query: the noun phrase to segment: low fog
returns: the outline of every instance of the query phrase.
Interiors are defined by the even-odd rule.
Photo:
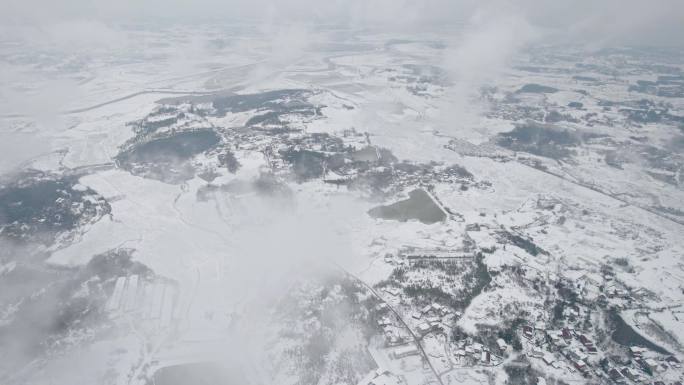
[[[422,2],[378,0],[363,1],[359,0],[326,2],[307,0],[291,0],[280,2],[257,0],[248,2],[240,0],[160,1],[153,0],[116,2],[68,0],[57,3],[38,0],[19,1],[10,0],[5,3],[2,19],[4,28],[34,28],[38,31],[48,32],[51,26],[60,26],[65,38],[80,25],[93,33],[106,35],[106,29],[97,27],[94,23],[112,24],[137,22],[146,23],[243,22],[265,24],[296,23],[306,25],[335,25],[347,27],[409,30],[413,28],[428,28],[470,19],[474,14],[480,17],[500,13],[515,13],[527,20],[531,25],[551,31],[570,40],[580,38],[593,41],[617,41],[633,43],[654,43],[658,45],[681,44],[678,34],[682,32],[682,3],[675,0],[665,0],[650,4],[635,0],[609,0],[598,3],[586,0],[569,3],[551,3],[539,0],[511,1],[430,0]]]
[[[291,0],[282,2],[229,0],[171,1],[87,1],[67,0],[56,3],[36,0],[22,1],[8,0],[0,17],[0,41],[13,49],[19,43],[27,55],[36,50],[50,55],[60,52],[73,56],[75,62],[95,67],[103,57],[123,59],[133,54],[143,56],[151,39],[135,33],[148,28],[172,32],[174,25],[197,26],[197,35],[180,37],[164,58],[167,68],[179,73],[197,70],[193,66],[201,57],[210,62],[217,53],[212,51],[201,31],[212,27],[247,26],[250,33],[268,53],[260,67],[249,75],[255,77],[274,68],[283,68],[304,56],[305,52],[335,41],[340,33],[367,31],[377,34],[409,35],[413,32],[431,32],[446,44],[443,63],[456,83],[457,99],[474,90],[506,68],[512,58],[527,48],[547,44],[581,45],[590,52],[618,45],[681,46],[684,32],[684,5],[678,0],[664,0],[653,4],[635,0],[609,0],[598,3],[588,0],[560,3],[537,0],[511,1],[430,0],[422,2],[378,0],[331,1]],[[13,61],[0,63],[0,85],[19,78],[27,78],[24,89],[1,88],[0,114],[4,116],[25,115],[35,116],[42,130],[67,125],[58,115],[73,106],[71,101],[58,97],[63,94],[78,95],[77,83],[68,78],[44,71],[40,66],[27,66]],[[239,57],[257,48],[249,38],[230,41],[230,53]],[[471,106],[464,102],[456,108],[467,111]]]

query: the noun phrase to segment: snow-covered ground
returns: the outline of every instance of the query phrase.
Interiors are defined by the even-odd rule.
[[[138,50],[49,56],[46,64],[22,67],[16,80],[2,76],[0,87],[12,91],[0,94],[1,135],[31,138],[39,152],[19,157],[25,168],[79,174],[79,184],[98,192],[111,205],[111,213],[46,249],[49,266],[77,268],[87,265],[94,256],[119,248],[133,249],[133,259],[155,272],[153,280],[121,275],[106,310],[110,332],[33,362],[20,376],[30,382],[143,384],[161,367],[211,360],[225,353],[242,364],[251,382],[296,383],[297,373],[272,352],[290,351],[301,342],[293,338],[279,347],[268,340],[282,331],[276,304],[302,282],[340,268],[364,285],[366,293],[396,310],[394,328],[416,330],[423,321],[411,318],[425,299],[406,295],[406,288],[379,290],[405,268],[409,283],[438,286],[449,294],[470,292],[465,281],[449,282],[449,274],[416,268],[404,254],[406,250],[443,250],[479,254],[491,277],[457,313],[438,320],[448,328],[406,341],[423,349],[400,359],[374,335],[373,342],[351,327],[326,356],[328,365],[364,343],[376,366],[409,383],[467,384],[505,383],[510,357],[495,365],[454,366],[454,328],[474,336],[484,327],[497,327],[514,320],[503,308],[527,314],[527,322],[550,322],[551,297],[536,285],[571,281],[589,302],[614,288],[630,292],[631,300],[611,299],[609,304],[646,313],[651,326],[642,332],[683,359],[684,228],[681,148],[669,144],[684,139],[673,120],[639,123],[626,119],[623,105],[645,97],[668,104],[665,114],[682,118],[684,99],[643,94],[628,89],[639,80],[656,80],[658,74],[646,57],[630,57],[633,71],[612,78],[579,67],[592,61],[569,48],[564,60],[542,53],[521,58],[493,85],[493,94],[477,100],[472,113],[461,114],[463,99],[443,68],[444,47],[414,35],[389,44],[383,36],[369,35],[339,43],[320,41],[322,49],[304,49],[293,57],[274,57],[267,42],[249,34],[250,48],[236,43],[220,49],[200,42],[223,36],[221,28],[200,30],[130,31]],[[269,133],[269,127],[245,128],[249,119],[268,110],[268,105],[203,117],[189,101],[182,108],[186,120],[153,133],[162,137],[181,131],[207,127],[220,133],[220,151],[233,150],[241,166],[234,173],[219,165],[218,151],[192,155],[191,165],[216,173],[210,181],[198,175],[175,185],[133,174],[122,167],[117,156],[130,146],[152,139],[134,130],[135,124],[160,107],[159,99],[186,95],[251,94],[284,89],[309,89],[316,114],[280,116],[293,131],[290,137]],[[281,151],[302,136],[325,133],[358,150],[367,145],[389,150],[398,161],[432,170],[460,164],[473,176],[455,181],[408,174],[392,182],[392,191],[384,196],[323,181],[329,174],[304,181],[291,178]],[[498,139],[532,119],[571,132],[591,132],[594,136],[571,143],[568,157],[555,158],[533,149],[508,148]],[[425,189],[447,219],[432,224],[371,218],[369,209],[402,201],[416,188]],[[567,361],[559,368],[548,368],[536,358],[530,366],[538,375],[584,382]],[[259,190],[263,175],[272,173],[288,193],[280,196]],[[556,88],[555,92],[527,93],[518,91],[527,83]],[[456,277],[469,276],[478,267],[472,254]],[[607,152],[627,153],[621,167],[609,166]],[[530,241],[539,253],[508,239],[515,235]],[[11,262],[0,261],[0,277],[11,272]],[[568,115],[559,122],[547,119],[552,110]],[[76,374],[62,369],[76,366],[90,369]],[[21,57],[20,52],[8,47],[5,57]],[[21,90],[26,78],[35,79],[29,90]],[[583,102],[582,110],[567,108],[570,102]],[[577,77],[599,77],[585,86]],[[654,177],[653,171],[673,177],[667,180]],[[604,282],[606,265],[615,271]],[[528,69],[535,66],[555,69],[547,72]],[[53,76],[65,79],[61,84],[50,83]],[[614,58],[606,53],[600,66]],[[301,317],[320,324],[312,314]],[[379,173],[386,165],[373,165]]]

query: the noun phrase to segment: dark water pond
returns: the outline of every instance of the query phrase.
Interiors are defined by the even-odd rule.
[[[537,155],[554,159],[560,159],[572,156],[575,151],[571,148],[581,145],[584,138],[583,135],[572,131],[551,126],[533,123],[529,123],[516,126],[512,131],[499,134],[496,139],[498,145],[514,151],[519,151],[528,152]]]
[[[22,175],[13,183],[0,186],[0,232],[5,236],[17,240],[21,239],[25,240],[50,241],[55,234],[76,228],[81,222],[88,221],[109,212],[110,208],[106,201],[90,189],[73,189],[78,182],[78,176],[48,176],[37,172]]]
[[[171,136],[153,140],[136,146],[119,156],[119,160],[124,163],[151,163],[168,162],[188,159],[213,147],[219,143],[220,139],[214,131],[208,130],[182,132]]]
[[[516,92],[521,93],[554,93],[558,91],[559,90],[553,87],[536,84],[526,84]]]
[[[311,105],[304,100],[311,93],[307,91],[299,89],[286,89],[284,90],[276,90],[253,94],[235,95],[228,95],[216,98],[212,101],[213,106],[219,113],[232,112],[242,112],[257,109],[269,109],[298,108],[307,107]]]
[[[667,350],[647,339],[637,332],[628,324],[624,320],[617,312],[613,311],[611,314],[611,319],[615,325],[615,329],[611,337],[616,343],[626,346],[640,346],[662,354],[670,354]]]
[[[298,180],[303,181],[323,176],[325,172],[326,156],[325,154],[319,152],[307,150],[289,150],[281,153],[284,159],[290,164],[295,175]]]
[[[159,370],[154,374],[150,385],[245,385],[249,383],[245,378],[243,373],[238,368],[210,362],[200,362],[166,367]]]
[[[191,162],[192,158],[197,155],[213,148],[220,143],[220,138],[213,130],[197,130],[183,132],[134,145],[117,156],[117,161],[120,167],[142,177],[159,180],[168,183],[176,184],[191,179],[195,176],[196,171]]]
[[[409,192],[409,199],[403,200],[390,205],[375,207],[368,212],[371,217],[391,220],[406,221],[414,219],[426,224],[432,224],[446,219],[446,214],[441,209],[425,191],[421,189],[417,189]]]

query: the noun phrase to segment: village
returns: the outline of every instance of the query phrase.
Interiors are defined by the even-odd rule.
[[[419,302],[400,282],[383,282],[376,292],[383,300],[375,309],[377,326],[383,337],[369,348],[380,368],[362,380],[358,385],[413,384],[417,378],[430,378],[433,384],[487,383],[487,375],[479,379],[471,373],[506,371],[509,384],[626,384],[681,385],[684,377],[680,358],[646,339],[633,330],[617,315],[619,310],[641,307],[642,293],[632,290],[614,277],[609,268],[600,272],[569,272],[546,284],[572,297],[572,301],[565,301],[554,294],[545,302],[555,304],[547,309],[535,304],[527,318],[519,318],[506,330],[485,330],[478,334],[464,333],[458,325],[462,312],[449,305],[439,293],[433,296],[434,300],[424,303],[432,291],[420,296]],[[402,255],[386,255],[383,262],[400,267],[402,275],[393,274],[393,279],[404,280],[411,270],[424,268],[427,260],[440,266],[446,263],[475,264],[477,257],[458,250],[408,248]],[[630,334],[626,339],[615,334]],[[617,330],[605,330],[608,324]],[[449,292],[449,285],[444,283],[444,290]],[[471,372],[459,372],[467,367]]]

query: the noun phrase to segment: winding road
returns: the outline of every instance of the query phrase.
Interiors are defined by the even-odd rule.
[[[418,348],[422,357],[428,365],[440,385],[445,385],[440,376],[432,364],[428,356],[420,342],[421,338],[416,335],[405,321],[397,310],[390,304],[384,300],[376,290],[361,279],[350,272],[338,264],[334,263],[335,267],[336,267],[347,276],[353,280],[361,284],[366,288],[378,299],[387,306],[389,310],[393,313],[406,330],[409,332],[412,337],[414,342]]]

